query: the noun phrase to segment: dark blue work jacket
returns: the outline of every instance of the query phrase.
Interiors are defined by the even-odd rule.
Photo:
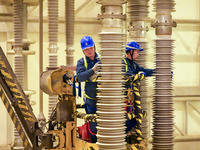
[[[125,75],[128,76],[132,76],[139,73],[140,71],[145,73],[145,76],[152,76],[153,72],[154,74],[154,69],[146,69],[138,65],[135,61],[131,61],[130,59],[126,58],[124,58],[123,61],[124,64],[126,65],[124,69],[123,70],[125,71]],[[130,88],[131,82],[130,80],[126,82],[126,87],[127,89]]]
[[[77,77],[79,82],[88,81],[85,84],[85,94],[92,98],[96,98],[96,94],[97,82],[93,82],[89,79],[92,74],[93,76],[94,72],[92,69],[93,65],[98,62],[98,58],[97,60],[98,55],[95,52],[95,56],[94,60],[91,60],[91,59],[87,57],[79,59],[77,63],[76,70]]]

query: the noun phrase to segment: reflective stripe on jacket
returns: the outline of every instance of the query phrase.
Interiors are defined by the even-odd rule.
[[[91,59],[87,57],[79,59],[77,63],[76,70],[77,77],[79,82],[88,81],[86,82],[85,83],[85,94],[92,98],[96,98],[96,94],[97,82],[93,82],[89,79],[92,74],[93,76],[94,72],[92,69],[92,68],[94,65],[98,60],[97,58],[98,56],[96,53],[95,56],[94,60],[91,60]]]

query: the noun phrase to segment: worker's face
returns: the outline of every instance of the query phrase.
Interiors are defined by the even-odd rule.
[[[94,45],[93,47],[87,48],[83,50],[84,55],[90,58],[94,56],[95,56],[95,50]]]
[[[133,56],[132,57],[134,61],[137,60],[138,56],[139,58],[139,50],[137,49],[133,50],[132,49]]]

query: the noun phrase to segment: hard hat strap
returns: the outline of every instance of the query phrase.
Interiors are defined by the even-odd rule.
[[[133,56],[134,50],[135,49],[130,50],[131,60],[133,60]]]

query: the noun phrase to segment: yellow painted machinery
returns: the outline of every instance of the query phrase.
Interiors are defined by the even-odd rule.
[[[52,113],[50,120],[46,123],[48,123],[48,129],[45,133],[38,125],[38,121],[35,116],[29,103],[29,102],[17,80],[15,75],[8,61],[1,48],[0,49],[0,96],[15,126],[20,135],[26,149],[35,150],[47,149],[54,150],[98,150],[97,144],[87,142],[77,138],[77,122],[76,124],[77,117],[84,119],[88,121],[96,121],[98,117],[97,115],[89,115],[77,112],[76,98],[72,94],[72,83],[74,76],[73,71],[70,70],[70,68],[50,70],[45,72],[41,75],[41,88],[45,93],[58,95],[58,102]],[[127,114],[126,117],[128,119],[135,117],[138,122],[135,130],[136,132],[131,136],[136,136],[136,143],[131,143],[126,145],[126,150],[146,150],[146,143],[141,134],[141,118],[146,115],[142,112],[140,104],[139,83],[144,77],[137,74],[134,79],[135,86],[134,95],[136,100],[134,104],[135,109],[139,109],[136,114],[133,115]],[[67,73],[67,81],[63,83],[63,75]]]

